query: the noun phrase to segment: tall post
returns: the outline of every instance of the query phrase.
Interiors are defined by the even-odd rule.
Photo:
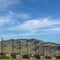
[[[51,58],[51,45],[49,45],[49,54]]]
[[[3,36],[1,39],[1,52],[3,55]]]
[[[21,40],[20,43],[20,60],[22,60],[22,49]]]
[[[12,49],[11,53],[15,52],[14,51],[14,42],[12,38]]]
[[[35,48],[35,56],[36,54],[36,41],[34,42]]]
[[[38,53],[40,56],[40,49],[41,51],[40,47],[41,49],[40,43],[39,41],[39,48]]]
[[[1,57],[3,58],[4,55],[3,50],[3,36],[1,39]]]
[[[28,41],[26,41],[27,43],[27,56],[29,51],[28,50]]]
[[[41,60],[45,60],[44,48],[44,43],[43,42],[41,43],[42,47],[42,51]]]
[[[43,60],[44,60],[45,57],[44,54],[45,56],[44,51],[44,43],[42,44],[43,48]]]
[[[54,46],[53,51],[54,51],[54,55],[55,57],[55,52],[56,48],[55,47],[57,46]]]

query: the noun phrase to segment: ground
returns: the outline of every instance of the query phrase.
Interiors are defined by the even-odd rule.
[[[29,59],[0,59],[1,60],[31,60]],[[51,59],[47,59],[48,60],[53,60]],[[37,59],[35,60],[39,60],[41,59]],[[56,60],[60,60],[60,59],[56,59]],[[46,59],[45,59],[45,60],[46,60]]]

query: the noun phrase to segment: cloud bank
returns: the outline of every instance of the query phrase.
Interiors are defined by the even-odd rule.
[[[60,21],[58,20],[51,20],[48,18],[42,18],[38,19],[34,19],[26,21],[25,21],[21,24],[19,24],[15,26],[10,27],[9,30],[21,31],[24,30],[31,32],[38,32],[39,30],[44,31],[48,31],[46,30],[51,31],[60,31],[60,26],[59,28],[60,24]]]
[[[10,7],[11,6],[15,4],[16,4],[20,3],[18,2],[22,0],[0,0],[0,10],[3,10]]]

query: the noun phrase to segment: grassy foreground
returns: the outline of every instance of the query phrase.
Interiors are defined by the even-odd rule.
[[[30,59],[0,59],[1,60],[32,60]],[[53,60],[51,59],[44,59],[47,60]],[[52,59],[55,60],[60,60],[60,59]],[[39,59],[34,59],[37,60],[41,60]]]

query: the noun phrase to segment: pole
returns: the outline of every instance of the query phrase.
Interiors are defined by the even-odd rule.
[[[36,40],[35,42],[35,56],[36,54]]]
[[[1,43],[1,52],[3,55],[3,38],[2,36]]]
[[[28,40],[27,43],[27,56],[29,51],[28,50]]]
[[[1,56],[2,58],[4,54],[3,53],[3,36],[1,39]]]
[[[13,53],[14,49],[13,50],[14,46],[14,42],[12,38],[12,52],[10,53]]]
[[[44,53],[44,43],[42,44],[43,50],[43,60],[44,60],[44,56],[45,58]]]
[[[20,60],[22,60],[22,52],[21,41],[20,42]]]

